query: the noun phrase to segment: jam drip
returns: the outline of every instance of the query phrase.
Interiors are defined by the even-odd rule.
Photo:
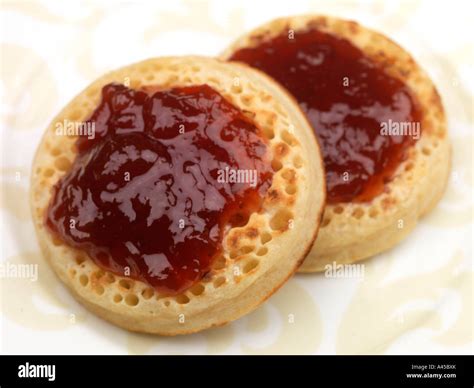
[[[401,81],[388,75],[381,67],[348,41],[317,30],[303,30],[295,33],[293,40],[286,34],[259,43],[254,47],[241,49],[235,52],[230,59],[244,62],[267,73],[288,89],[295,97],[306,114],[319,139],[324,159],[329,203],[369,201],[381,193],[400,163],[406,156],[406,150],[418,137],[415,130],[421,119],[420,111],[408,88]],[[394,123],[412,123],[414,129],[407,135],[401,135],[395,131],[384,133],[382,123],[389,125],[390,120]]]
[[[227,227],[243,225],[252,212],[260,211],[263,195],[271,184],[272,175],[267,158],[266,145],[257,128],[244,114],[207,85],[177,88],[152,92],[136,91],[119,84],[109,84],[103,88],[101,102],[87,123],[95,125],[95,138],[80,137],[76,143],[78,154],[69,172],[57,183],[47,214],[46,225],[67,244],[85,251],[101,267],[114,273],[145,281],[159,291],[166,294],[177,294],[190,287],[209,271],[214,260],[221,253],[223,234]],[[231,172],[246,171],[254,180],[239,179]]]

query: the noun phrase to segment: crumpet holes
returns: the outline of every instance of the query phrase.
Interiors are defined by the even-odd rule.
[[[226,260],[225,257],[221,256],[216,259],[213,264],[213,269],[219,270],[225,268],[226,264]]]
[[[125,298],[125,303],[130,306],[137,306],[139,302],[139,301],[138,297],[134,294],[127,294]]]
[[[54,236],[53,235],[52,240],[53,245],[58,246],[64,245],[63,244],[62,239],[61,241],[58,237]]]
[[[423,147],[422,152],[425,156],[427,156],[431,155],[431,150],[427,147]]]
[[[239,94],[242,93],[243,90],[241,85],[237,85],[233,84],[231,88],[231,92],[235,94]]]
[[[284,142],[291,146],[293,146],[297,143],[295,138],[289,131],[285,130],[281,133],[281,136]]]
[[[214,288],[218,288],[222,286],[226,281],[226,278],[223,276],[219,276],[221,277],[216,278],[213,283],[214,287]]]
[[[170,75],[172,76],[168,77],[167,83],[171,85],[172,85],[177,82],[179,78],[175,75]]]
[[[357,219],[361,219],[362,218],[364,214],[364,210],[361,208],[359,207],[357,208],[353,211],[352,216]]]
[[[279,105],[281,104],[277,104],[273,106],[273,107],[277,113],[281,116],[286,117],[284,118],[288,118],[288,117],[285,111],[284,111],[282,106]]]
[[[253,251],[255,248],[255,246],[245,246],[241,247],[239,251],[240,251],[240,254],[244,255],[249,253]]]
[[[261,233],[261,243],[264,244],[265,244],[272,240],[272,235],[268,232],[265,232]]]
[[[275,133],[273,129],[269,126],[265,126],[262,130],[262,134],[266,139],[271,140],[275,137]]]
[[[47,168],[44,172],[44,174],[43,172],[44,177],[50,177],[55,174],[54,173],[55,171],[53,169],[49,168]]]
[[[75,260],[78,266],[79,265],[80,265],[85,262],[86,258],[84,255],[77,255],[75,258]]]
[[[233,260],[238,257],[239,253],[238,254],[238,250],[233,250],[229,253],[229,257],[232,261]]]
[[[293,165],[296,167],[294,168],[298,168],[298,169],[302,167],[303,166],[303,162],[302,158],[298,155],[299,156],[295,156],[295,158],[293,160]]]
[[[207,81],[216,85],[220,85],[220,81],[217,78],[213,77],[209,77]],[[178,70],[177,68],[176,71]]]
[[[296,193],[297,189],[296,185],[290,184],[285,187],[285,192],[289,195],[294,195]]]
[[[190,298],[186,295],[184,294],[183,294],[176,296],[176,298],[175,299],[178,304],[186,304],[190,302]]]
[[[273,159],[271,163],[271,165],[272,169],[276,172],[280,170],[283,166],[281,162],[277,159]]]
[[[71,162],[65,157],[59,157],[55,160],[54,165],[58,170],[63,171],[67,171],[71,166]]]
[[[369,212],[369,217],[372,218],[376,218],[378,215],[378,210],[375,208],[371,208]]]
[[[242,95],[240,99],[243,105],[246,105],[244,106],[248,107],[252,104],[253,96],[251,95]]]
[[[282,158],[287,156],[290,152],[290,148],[286,143],[282,142],[278,143],[273,147],[274,156],[275,154],[277,158]]]
[[[270,221],[270,226],[272,230],[279,231],[283,231],[288,229],[290,221],[294,218],[292,212],[287,209],[280,209],[272,218]]]
[[[83,274],[79,277],[79,281],[82,286],[85,287],[88,285],[89,281],[89,279],[87,275]]]
[[[324,218],[321,224],[322,229],[323,228],[327,227],[330,223],[331,222],[331,218],[327,217],[329,218]]]
[[[276,120],[276,116],[273,114],[269,114],[265,120],[266,125],[270,127],[273,127]]]
[[[262,247],[256,252],[257,256],[263,256],[268,253],[268,248],[266,247]]]
[[[259,261],[255,259],[253,259],[248,261],[247,261],[243,267],[242,270],[243,273],[246,274],[250,272],[256,268],[259,264]]]
[[[232,259],[234,259],[240,256],[242,256],[250,253],[254,251],[255,247],[256,246],[252,246],[248,245],[247,246],[243,246],[236,250],[230,252],[229,257]]]
[[[113,301],[116,303],[121,303],[123,299],[123,297],[119,294],[115,294],[113,298]]]
[[[110,284],[114,283],[115,281],[116,280],[114,275],[110,273],[107,273],[104,278],[105,282],[109,283]]]
[[[193,295],[198,296],[204,293],[205,289],[205,288],[202,284],[198,283],[199,284],[196,284],[190,288],[190,291]]]
[[[95,284],[94,291],[99,295],[103,295],[105,291],[104,287],[102,285],[98,284],[96,286]]]
[[[119,286],[127,290],[130,290],[132,287],[132,283],[130,281],[123,279],[122,278],[119,282]]]
[[[344,210],[343,206],[337,205],[339,206],[336,206],[333,210],[334,213],[337,214],[342,214]]]
[[[59,156],[62,152],[60,148],[56,147],[51,150],[51,154],[54,158],[55,157]]]
[[[295,175],[296,175],[295,171],[290,169],[285,169],[287,170],[283,171],[282,176],[285,180],[289,181],[293,181],[295,179]]]
[[[141,294],[143,298],[147,300],[150,299],[154,296],[154,290],[151,288],[145,288],[147,289],[143,290]]]
[[[97,279],[101,279],[105,274],[105,272],[101,270],[97,270],[99,271],[94,272],[93,276]]]

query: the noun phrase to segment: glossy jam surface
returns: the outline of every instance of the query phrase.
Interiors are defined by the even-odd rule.
[[[265,72],[281,83],[293,94],[312,125],[319,139],[324,158],[329,203],[369,201],[382,192],[399,164],[404,158],[407,147],[412,144],[417,136],[415,130],[408,135],[388,135],[381,132],[382,122],[414,123],[420,120],[419,109],[408,88],[400,81],[388,75],[382,68],[365,56],[363,52],[346,40],[315,30],[296,31],[294,36],[283,35],[258,43],[255,47],[240,49],[230,59],[244,62]]]
[[[80,137],[77,142],[78,154],[70,170],[57,184],[46,217],[46,225],[67,244],[85,251],[101,267],[120,275],[126,275],[146,282],[162,293],[177,294],[190,287],[209,271],[214,259],[221,253],[224,228],[244,224],[251,213],[259,211],[263,197],[272,180],[265,143],[257,127],[240,111],[209,86],[203,85],[150,92],[136,91],[117,84],[109,84],[102,89],[102,101],[88,121],[95,124],[95,138]],[[255,179],[241,179],[231,171],[253,171]]]

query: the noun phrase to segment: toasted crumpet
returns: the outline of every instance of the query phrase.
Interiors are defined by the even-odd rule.
[[[421,136],[407,152],[407,158],[400,163],[391,181],[386,184],[384,192],[369,202],[328,204],[325,209],[320,231],[316,242],[301,268],[300,272],[323,271],[327,265],[334,263],[341,264],[352,263],[373,256],[394,246],[412,231],[419,218],[431,210],[440,199],[446,187],[450,171],[451,148],[447,132],[445,115],[440,96],[431,80],[407,52],[391,40],[379,33],[364,27],[355,22],[336,18],[316,15],[307,15],[276,19],[256,29],[237,39],[219,58],[226,60],[238,50],[257,46],[261,43],[280,35],[311,29],[318,30],[349,41],[366,55],[384,68],[388,74],[400,80],[407,85],[418,102],[422,113]]]
[[[244,65],[231,64],[204,57],[166,57],[147,60],[112,72],[95,81],[69,103],[47,128],[35,157],[32,169],[31,192],[31,205],[35,227],[42,252],[59,277],[79,301],[97,315],[128,330],[166,335],[191,333],[232,321],[253,310],[279,288],[297,269],[310,249],[316,237],[325,201],[325,182],[321,156],[313,131],[292,97],[269,77]],[[268,148],[274,173],[272,184],[267,192],[260,212],[252,214],[245,226],[232,228],[224,236],[222,257],[214,262],[214,268],[198,283],[178,296],[160,295],[155,289],[142,282],[108,272],[100,268],[83,252],[66,245],[45,228],[45,212],[51,199],[53,187],[69,169],[75,157],[74,143],[78,137],[56,136],[54,124],[65,120],[82,121],[87,120],[100,101],[102,87],[112,82],[123,83],[128,81],[131,88],[138,89],[148,86],[167,88],[207,84],[217,91],[235,106],[248,113],[268,140]]]

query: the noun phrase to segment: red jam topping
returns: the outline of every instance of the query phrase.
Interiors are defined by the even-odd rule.
[[[319,139],[324,159],[329,203],[369,201],[381,193],[400,163],[406,156],[406,149],[419,137],[420,111],[408,88],[400,81],[390,76],[378,65],[348,41],[317,30],[298,31],[292,36],[286,34],[261,42],[255,47],[241,49],[235,52],[230,59],[244,62],[265,72],[282,84],[293,94],[312,125]],[[390,130],[389,125],[398,123],[408,128],[412,124],[414,129],[410,131]],[[380,131],[385,124],[389,130]]]
[[[209,86],[204,85],[149,92],[133,90],[119,84],[109,84],[103,88],[101,102],[86,124],[95,124],[95,138],[80,137],[76,142],[78,154],[70,170],[57,184],[47,213],[46,224],[61,240],[74,247],[86,251],[99,266],[114,273],[145,281],[159,291],[168,294],[177,294],[190,287],[209,271],[215,258],[221,253],[223,234],[227,227],[244,225],[251,213],[260,210],[263,197],[272,180],[265,143],[257,127],[240,111]]]

